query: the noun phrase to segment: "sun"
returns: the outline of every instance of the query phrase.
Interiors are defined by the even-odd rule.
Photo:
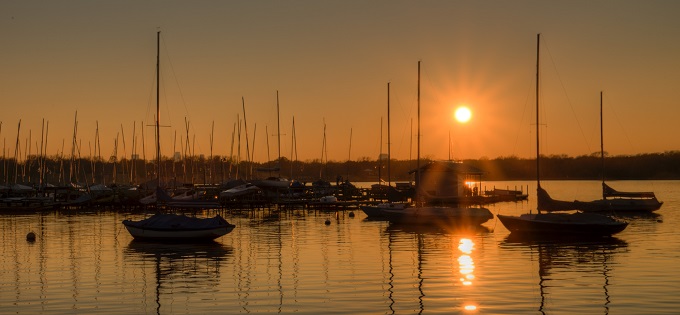
[[[458,122],[463,123],[467,123],[471,118],[472,114],[469,108],[465,106],[459,106],[455,111],[455,118]]]

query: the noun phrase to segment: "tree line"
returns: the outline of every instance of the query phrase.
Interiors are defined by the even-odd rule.
[[[217,156],[210,158],[201,156],[178,159],[162,157],[160,170],[161,180],[197,184],[219,184],[235,179],[259,179],[269,177],[283,177],[310,183],[320,179],[332,182],[349,180],[354,182],[391,181],[413,181],[412,171],[416,169],[416,160],[392,160],[390,164],[385,160],[373,160],[365,157],[352,161],[293,161],[285,158],[265,163],[236,161],[232,158]],[[37,185],[41,183],[49,183],[54,185],[75,183],[84,184],[140,184],[157,178],[157,164],[153,161],[123,159],[98,160],[100,159],[46,157],[30,156],[19,162],[11,158],[0,158],[0,182],[6,185],[19,183]],[[564,155],[542,156],[540,162],[541,178],[551,180],[577,180],[600,179],[604,176],[608,180],[656,180],[680,179],[680,151],[632,155],[607,156],[603,164],[599,154],[572,157]],[[477,168],[483,172],[482,179],[486,181],[501,180],[531,180],[536,178],[536,160],[510,156],[491,159],[468,159],[461,162]],[[431,158],[420,159],[421,166],[431,162]]]

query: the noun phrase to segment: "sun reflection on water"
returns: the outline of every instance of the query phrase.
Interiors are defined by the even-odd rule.
[[[470,239],[466,238],[462,238],[459,242],[458,247],[462,254],[458,259],[459,268],[461,276],[460,280],[463,285],[467,286],[472,285],[472,281],[474,278],[474,261],[470,255],[474,247],[474,242]]]
[[[461,238],[458,244],[458,250],[462,253],[458,258],[459,272],[461,276],[459,280],[463,286],[468,287],[472,286],[473,282],[475,278],[474,272],[474,268],[475,268],[473,259],[471,255],[474,248],[474,243],[471,239],[465,238]],[[469,303],[463,306],[464,310],[470,312],[477,310],[477,306]]]

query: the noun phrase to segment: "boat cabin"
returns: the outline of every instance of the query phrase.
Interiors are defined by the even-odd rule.
[[[415,175],[416,196],[422,202],[436,204],[466,203],[481,197],[481,179],[483,171],[474,167],[460,162],[452,161],[435,161],[410,172]]]

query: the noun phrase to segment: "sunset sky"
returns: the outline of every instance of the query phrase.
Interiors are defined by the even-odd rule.
[[[156,31],[161,30],[161,126],[162,155],[181,150],[186,138],[185,119],[190,123],[189,138],[197,153],[210,154],[211,127],[214,121],[213,155],[229,155],[237,116],[243,119],[242,102],[244,97],[250,146],[255,141],[255,161],[263,162],[269,158],[277,158],[277,90],[280,104],[281,155],[290,159],[294,117],[298,160],[321,159],[325,123],[327,159],[338,161],[367,157],[375,160],[380,152],[382,119],[382,152],[387,152],[387,85],[390,81],[392,158],[400,159],[416,158],[417,94],[417,63],[421,60],[421,156],[439,159],[495,158],[501,156],[535,157],[535,105],[536,34],[541,33],[541,113],[542,153],[576,156],[599,151],[599,92],[604,91],[605,150],[614,155],[648,153],[680,150],[680,1],[173,1],[72,1],[0,1],[0,137],[6,156],[14,157],[18,120],[22,120],[19,138],[22,153],[30,134],[32,155],[40,145],[42,120],[49,121],[47,153],[70,155],[76,111],[81,155],[86,158],[94,149],[98,121],[102,157],[110,157],[118,133],[118,157],[123,157],[123,132],[126,156],[131,156],[134,124],[137,153],[142,156],[142,128],[145,136],[145,155],[150,160],[154,153],[154,129],[155,101]],[[460,123],[454,119],[455,108],[464,104],[473,112],[470,122]],[[241,133],[242,160],[245,148],[245,128]]]

